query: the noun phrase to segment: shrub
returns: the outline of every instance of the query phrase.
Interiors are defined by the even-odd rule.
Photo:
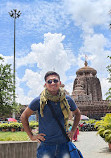
[[[99,134],[106,142],[111,143],[111,113],[109,113],[105,115],[106,116],[101,119],[103,120],[98,121],[95,123],[95,127],[96,127],[98,131],[97,134]]]
[[[16,123],[11,123],[10,122],[9,127],[12,128],[18,129],[20,127],[20,123],[14,122]]]
[[[31,121],[29,124],[29,125],[31,129],[36,129],[34,128],[38,127],[39,123],[38,125],[38,122],[34,121]]]
[[[9,126],[9,124],[7,123],[1,123],[0,126],[1,129],[7,129]]]

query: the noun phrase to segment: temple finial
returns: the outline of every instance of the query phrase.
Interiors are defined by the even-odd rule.
[[[87,57],[88,58],[86,54],[85,55],[85,61],[84,65],[87,66],[88,65],[87,61]]]

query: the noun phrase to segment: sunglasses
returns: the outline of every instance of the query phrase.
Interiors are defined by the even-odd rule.
[[[48,84],[52,84],[52,82],[57,83],[60,81],[56,79],[52,79],[51,81],[51,79],[47,81]]]

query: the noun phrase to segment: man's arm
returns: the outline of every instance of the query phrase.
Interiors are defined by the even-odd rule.
[[[74,120],[71,131],[69,132],[68,133],[69,138],[70,136],[71,141],[76,130],[80,120],[81,114],[79,109],[77,108],[76,110],[72,112],[73,117],[74,115]]]
[[[42,133],[41,133],[37,135],[33,135],[33,133],[32,133],[30,128],[29,125],[28,119],[33,113],[33,111],[28,107],[27,107],[22,114],[20,120],[21,118],[21,121],[23,125],[25,131],[29,137],[32,141],[38,141],[40,144],[40,142],[45,140],[44,136],[46,135]]]

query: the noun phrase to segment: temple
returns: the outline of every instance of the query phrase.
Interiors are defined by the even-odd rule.
[[[79,69],[76,73],[77,76],[74,82],[72,95],[75,101],[97,101],[102,100],[102,95],[100,82],[96,75],[97,73],[98,72],[94,69],[88,66],[87,61],[84,62],[85,66]]]
[[[86,115],[90,118],[95,119],[102,119],[100,118],[106,115],[104,114],[111,112],[111,101],[103,100],[102,97],[101,85],[99,79],[97,77],[97,71],[93,68],[89,67],[87,62],[85,59],[84,67],[80,68],[76,73],[76,77],[74,81],[72,94],[72,98],[76,101],[75,102],[79,108],[82,114]]]

